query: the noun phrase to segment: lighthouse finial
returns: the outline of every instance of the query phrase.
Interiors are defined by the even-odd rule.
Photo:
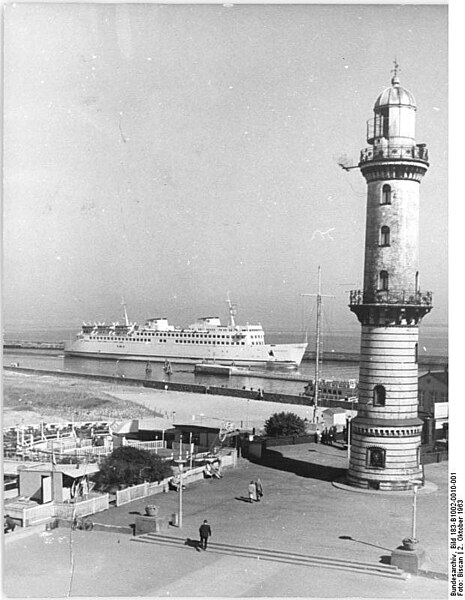
[[[399,80],[398,74],[400,70],[399,63],[398,65],[397,60],[395,57],[394,62],[394,68],[391,72],[393,73],[393,76],[391,80],[391,84],[394,86],[395,85],[399,85],[400,81]]]

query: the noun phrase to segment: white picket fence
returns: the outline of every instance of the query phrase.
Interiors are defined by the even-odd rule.
[[[55,517],[65,518],[69,519],[75,517],[73,516],[80,517],[91,515],[109,508],[109,494],[104,494],[104,495],[93,497],[87,500],[74,503],[55,503]]]
[[[123,489],[116,492],[116,505],[117,507],[128,503],[140,498],[160,493],[168,490],[169,482],[171,477],[161,481],[160,483],[156,482],[145,482],[141,484]]]
[[[109,494],[104,494],[89,499],[74,503],[63,503],[53,502],[41,505],[30,507],[21,507],[19,504],[14,506],[8,506],[4,509],[11,517],[16,519],[21,520],[23,527],[39,524],[55,517],[67,518],[87,516],[109,508]]]
[[[39,505],[36,507],[27,508],[23,508],[19,517],[22,521],[23,528],[25,527],[46,521],[53,517],[54,515],[55,506],[51,503],[49,504]],[[15,516],[12,511],[9,510],[9,515],[13,517]]]

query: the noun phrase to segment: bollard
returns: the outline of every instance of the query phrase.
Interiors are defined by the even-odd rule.
[[[171,521],[173,526],[175,527],[179,527],[179,517],[178,513],[173,513],[172,516],[172,521]]]

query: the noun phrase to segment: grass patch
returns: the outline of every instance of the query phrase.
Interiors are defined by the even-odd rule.
[[[59,417],[66,418],[97,420],[104,419],[130,419],[154,416],[154,411],[135,403],[115,398],[101,388],[99,383],[86,381],[72,381],[55,377],[18,377],[18,373],[12,377],[5,374],[3,390],[4,394],[3,403],[4,408],[19,411],[33,411],[44,414],[54,414]]]

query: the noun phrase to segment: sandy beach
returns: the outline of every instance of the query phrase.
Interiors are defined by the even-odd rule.
[[[12,372],[4,372],[4,390],[3,427],[13,426],[19,423],[28,424],[43,421],[53,422],[113,419],[119,421],[155,416],[165,416],[178,422],[195,422],[200,424],[205,420],[231,421],[236,428],[256,427],[257,431],[263,428],[265,422],[274,412],[289,411],[311,420],[313,416],[313,407],[223,396],[185,392],[148,389],[118,384],[113,385],[87,379],[73,379]]]

